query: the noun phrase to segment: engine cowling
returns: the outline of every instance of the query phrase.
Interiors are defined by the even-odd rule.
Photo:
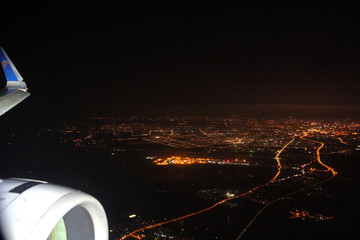
[[[0,225],[4,240],[21,239],[33,240],[46,239],[66,239],[70,240],[75,239],[92,239],[97,240],[108,239],[108,225],[105,212],[101,204],[93,197],[81,191],[40,181],[24,179],[0,179]]]

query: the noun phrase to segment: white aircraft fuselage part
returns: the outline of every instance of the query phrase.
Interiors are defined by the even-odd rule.
[[[93,197],[87,194],[77,190],[40,181],[21,179],[4,179],[0,181],[0,225],[4,240],[29,240],[54,239],[50,237],[62,233],[57,233],[57,224],[62,222],[63,228],[61,230],[65,238],[60,238],[69,240],[76,239],[90,239],[99,240],[108,239],[108,226],[105,212],[101,204]]]

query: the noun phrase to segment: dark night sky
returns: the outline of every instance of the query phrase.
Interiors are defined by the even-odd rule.
[[[1,1],[2,23],[1,43],[27,82],[31,96],[24,104],[26,108],[36,107],[40,112],[52,109],[72,109],[78,111],[106,109],[112,109],[122,105],[141,104],[279,104],[359,104],[360,50],[359,15],[354,6],[335,5],[293,4],[285,5],[273,3],[269,5],[243,3],[236,5],[214,4],[196,5],[173,1],[154,5],[150,3],[127,4],[101,1],[86,4],[54,3],[49,4],[39,1],[25,4],[7,1]]]

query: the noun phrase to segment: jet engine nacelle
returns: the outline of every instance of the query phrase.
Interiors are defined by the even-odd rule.
[[[101,204],[93,197],[78,190],[52,184],[46,182],[24,179],[0,179],[0,224],[1,230],[4,240],[27,240],[58,239],[79,240],[83,239],[92,240],[108,239],[108,225],[105,212]]]

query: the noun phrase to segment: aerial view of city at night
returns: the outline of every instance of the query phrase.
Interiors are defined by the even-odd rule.
[[[3,164],[9,172],[21,172],[25,178],[46,178],[94,194],[107,208],[110,236],[116,239],[254,239],[264,238],[269,234],[281,239],[289,238],[296,230],[299,238],[318,236],[355,236],[356,222],[359,212],[357,206],[359,180],[356,174],[359,167],[358,158],[360,154],[360,118],[333,119],[301,119],[291,116],[270,118],[266,117],[216,116],[164,116],[95,117],[83,122],[59,122],[51,128],[40,128],[24,141],[22,132],[9,132],[2,137],[6,157],[12,161]],[[30,163],[22,163],[22,170],[17,169],[19,161],[12,157],[18,146],[23,141],[28,142],[27,157]],[[70,176],[58,175],[58,171]],[[37,165],[31,165],[32,161],[37,161]],[[53,160],[49,165],[48,158]]]
[[[352,5],[280,4],[243,3],[239,5],[224,4],[122,3],[109,1],[83,4],[48,3],[40,1],[23,5],[2,1],[3,17],[12,22],[3,26],[4,37],[0,39],[0,206],[0,240],[25,239],[207,240],[298,239],[360,239],[358,228],[360,169],[360,80],[359,61],[360,47],[359,16]]]

